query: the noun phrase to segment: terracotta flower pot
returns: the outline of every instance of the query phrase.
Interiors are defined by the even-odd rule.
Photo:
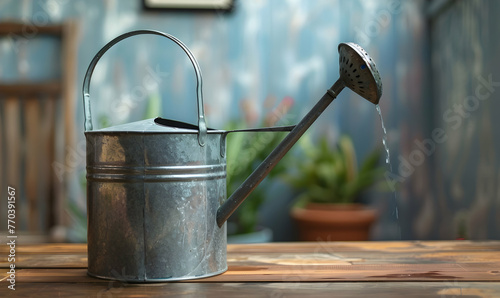
[[[313,204],[309,203],[305,208],[293,208],[291,211],[292,218],[296,221],[299,231],[299,239],[305,241],[364,241],[369,239],[369,235],[370,227],[377,218],[377,214],[375,210],[361,204]]]

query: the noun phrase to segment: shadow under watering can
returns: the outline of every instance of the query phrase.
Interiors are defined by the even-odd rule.
[[[225,221],[259,184],[342,90],[347,87],[374,104],[378,104],[382,91],[381,79],[373,61],[361,47],[353,43],[340,43],[339,48],[340,77],[318,102],[297,125],[227,131],[207,128],[204,116],[201,72],[195,57],[183,43],[172,35],[152,30],[137,30],[118,36],[103,47],[92,60],[85,75],[83,86],[85,128],[87,151],[88,274],[95,277],[133,282],[160,282],[208,277],[227,271],[226,249],[227,243]],[[198,124],[194,125],[162,118],[150,119],[97,130],[93,130],[89,89],[92,74],[98,61],[107,50],[123,39],[140,34],[151,34],[166,37],[182,48],[192,63],[197,81],[196,89],[198,114]],[[228,133],[248,131],[290,131],[283,140],[233,194],[228,199],[226,192],[226,166],[225,141]]]

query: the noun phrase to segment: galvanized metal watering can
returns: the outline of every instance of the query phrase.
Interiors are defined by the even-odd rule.
[[[362,48],[352,43],[339,45],[340,63],[340,77],[305,117],[296,126],[241,130],[237,131],[291,131],[264,161],[226,201],[226,173],[225,140],[229,131],[207,129],[203,107],[201,71],[194,56],[180,40],[163,32],[148,30],[137,30],[118,36],[102,48],[91,61],[84,79],[83,90],[87,155],[88,259],[88,274],[96,277],[134,282],[158,282],[200,278],[216,275],[227,271],[226,250],[226,220],[273,168],[276,164],[346,86],[376,105],[381,97],[382,87],[379,75],[374,63]],[[138,34],[152,34],[166,37],[181,47],[189,58],[193,66],[197,81],[198,124],[192,125],[160,118],[140,121],[93,131],[89,90],[91,77],[97,62],[106,51],[121,40]]]

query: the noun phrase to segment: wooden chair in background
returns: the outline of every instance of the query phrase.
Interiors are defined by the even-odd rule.
[[[22,78],[14,82],[0,82],[0,191],[4,194],[0,208],[0,233],[7,233],[7,186],[16,187],[16,234],[27,235],[23,242],[40,242],[51,241],[50,233],[55,227],[68,226],[68,218],[66,212],[66,193],[67,177],[56,174],[52,167],[53,163],[65,164],[68,148],[74,148],[75,139],[74,129],[75,96],[77,37],[76,23],[70,22],[56,25],[36,26],[30,24],[6,22],[0,24],[0,39],[10,39],[10,42],[25,42],[25,46],[29,46],[29,41],[45,36],[52,36],[59,40],[61,57],[61,76],[57,78],[49,78],[43,81],[29,81]]]

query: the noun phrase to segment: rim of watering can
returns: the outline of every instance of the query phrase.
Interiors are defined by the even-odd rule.
[[[93,130],[90,99],[90,83],[93,72],[98,62],[103,55],[108,50],[114,45],[122,40],[132,36],[144,34],[149,34],[162,36],[168,38],[182,48],[182,49],[189,58],[193,66],[195,72],[197,83],[196,87],[198,115],[198,141],[200,146],[204,146],[207,132],[207,130],[204,113],[202,87],[202,76],[200,68],[196,59],[187,46],[178,39],[172,35],[156,30],[143,29],[128,32],[121,35],[108,42],[101,50],[99,50],[90,63],[85,75],[82,92],[83,93],[84,113],[84,126],[85,132]]]

